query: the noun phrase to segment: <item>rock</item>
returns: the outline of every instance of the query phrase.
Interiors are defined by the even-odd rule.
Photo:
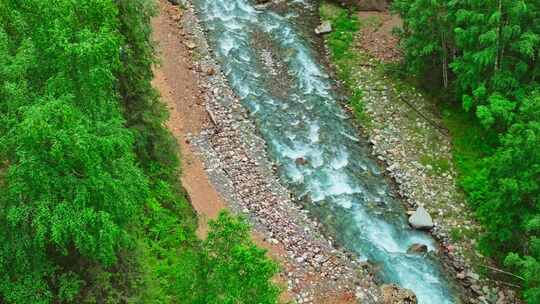
[[[306,158],[300,157],[296,159],[295,162],[298,165],[305,165],[309,162],[305,159]]]
[[[427,252],[428,251],[428,247],[424,244],[413,243],[409,248],[408,247],[407,253],[412,254],[422,254]]]
[[[192,50],[196,48],[197,46],[194,42],[187,40],[189,41],[185,41],[184,44],[188,49]]]
[[[473,284],[471,287],[472,290],[478,295],[482,295],[482,291],[480,286],[477,284]]]
[[[216,71],[213,66],[209,65],[201,65],[200,67],[200,71],[209,76],[215,75],[216,73]]]
[[[327,21],[323,21],[320,25],[315,28],[315,32],[317,35],[324,34],[332,32],[332,26],[330,22],[330,21],[325,20]]]
[[[432,218],[422,206],[420,206],[409,218],[409,223],[413,228],[418,229],[430,229],[434,226]]]
[[[478,281],[480,278],[481,277],[477,274],[471,271],[470,270],[467,274],[467,277],[474,281]]]
[[[411,290],[400,287],[394,284],[386,284],[381,286],[382,302],[384,304],[417,304],[417,298],[415,294]]]

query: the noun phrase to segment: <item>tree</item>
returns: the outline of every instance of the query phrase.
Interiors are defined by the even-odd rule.
[[[490,1],[471,1],[461,2],[456,12],[455,32],[456,46],[459,51],[452,65],[453,70],[456,75],[456,82],[458,93],[462,95],[463,106],[466,110],[475,109],[482,123],[487,127],[496,126],[499,130],[503,130],[512,123],[514,113],[519,106],[519,101],[524,99],[529,86],[534,85],[538,66],[536,56],[540,41],[538,22],[540,8],[534,1],[492,0]]]
[[[259,248],[250,240],[249,227],[244,220],[232,216],[223,211],[216,220],[209,222],[210,229],[207,239],[203,242],[201,254],[197,257],[192,257],[191,261],[197,262],[188,267],[184,265],[177,275],[175,288],[189,303],[226,303],[265,304],[276,303],[280,290],[270,281],[277,272],[277,265],[266,256],[266,251]],[[199,278],[185,283],[187,277]]]
[[[486,186],[484,190],[483,199],[478,202],[476,211],[486,230],[484,242],[492,253],[505,253],[511,251],[526,252],[523,248],[527,246],[530,240],[538,231],[540,220],[540,152],[538,148],[540,144],[540,95],[536,94],[524,100],[517,114],[517,120],[501,138],[501,146],[497,148],[496,152],[485,161]]]
[[[403,48],[407,64],[410,71],[425,78],[433,77],[433,71],[438,71],[445,88],[449,86],[450,73],[449,66],[455,51],[454,46],[452,22],[453,18],[453,7],[454,3],[451,1],[443,1],[417,0],[413,1],[403,0],[395,0],[392,7],[393,11],[401,15],[403,19],[403,28],[399,34],[401,38],[401,47]]]
[[[147,302],[170,303],[190,297],[200,303],[220,302],[221,298],[244,303],[272,303],[279,292],[270,281],[276,267],[250,240],[246,223],[224,215],[216,226],[215,235],[207,245],[195,237],[196,218],[178,182],[178,158],[175,141],[164,125],[168,113],[151,85],[153,65],[156,61],[150,34],[151,0],[57,0],[1,0],[0,5],[0,188],[0,200],[0,303],[102,303]],[[233,236],[221,231],[218,227],[234,230]],[[232,247],[216,247],[218,243]]]
[[[90,260],[107,266],[116,263],[118,249],[130,243],[128,229],[147,197],[148,182],[135,163],[132,134],[123,127],[124,121],[119,110],[113,72],[119,67],[119,37],[116,31],[116,8],[111,1],[60,1],[53,4],[44,0],[6,1],[2,2],[7,11],[1,16],[6,21],[0,31],[0,50],[3,64],[0,68],[0,98],[2,102],[0,106],[0,153],[5,165],[1,186],[3,195],[0,199],[0,262],[2,279],[0,293],[7,303],[49,303],[68,283],[60,274],[79,269],[80,264]]]

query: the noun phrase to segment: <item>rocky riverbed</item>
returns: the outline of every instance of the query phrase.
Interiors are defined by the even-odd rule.
[[[321,225],[310,217],[279,182],[275,172],[275,167],[268,159],[265,142],[261,138],[245,109],[230,89],[206,42],[205,35],[190,4],[185,2],[186,14],[182,20],[188,35],[185,45],[192,51],[204,98],[204,103],[211,121],[204,131],[189,137],[188,142],[196,148],[205,162],[206,168],[215,186],[226,199],[232,209],[249,217],[257,230],[264,234],[268,243],[282,245],[287,252],[288,259],[286,267],[289,288],[300,303],[331,303],[321,299],[321,294],[342,297],[344,303],[357,297],[365,303],[375,303],[386,297],[390,293],[394,294],[395,287],[384,286],[382,297],[373,279],[373,275],[365,263],[358,263],[350,253],[336,249],[333,241],[321,233]],[[426,104],[416,104],[415,99],[423,97],[413,90],[407,95],[374,69],[376,62],[360,66],[358,73],[359,86],[365,91],[366,109],[371,121],[370,128],[363,128],[373,146],[373,154],[385,167],[389,176],[396,181],[397,191],[412,210],[422,205],[433,215],[435,223],[432,233],[441,243],[441,252],[449,273],[456,277],[469,292],[468,301],[472,303],[515,303],[512,292],[492,281],[484,280],[472,270],[470,257],[466,256],[463,245],[450,237],[455,235],[458,228],[475,227],[473,222],[463,214],[467,210],[455,185],[455,173],[451,165],[450,144],[447,134],[439,128],[440,122],[437,116],[424,117],[432,109],[425,109]],[[269,51],[260,55],[268,67],[272,69],[276,64]],[[405,297],[411,296],[406,292],[402,292]]]
[[[377,303],[380,299],[379,289],[374,282],[369,271],[350,254],[335,247],[331,239],[326,238],[320,233],[319,224],[307,216],[307,211],[303,210],[294,201],[291,194],[280,184],[274,172],[273,164],[268,161],[265,143],[258,135],[255,127],[248,117],[248,114],[228,85],[206,42],[204,31],[198,20],[191,3],[186,2],[184,15],[182,19],[184,30],[188,35],[185,43],[192,51],[199,77],[199,86],[203,89],[204,103],[212,122],[199,134],[191,134],[188,139],[189,144],[195,146],[204,161],[208,173],[213,183],[235,212],[247,216],[254,225],[255,229],[266,236],[266,242],[283,245],[288,254],[287,271],[289,289],[295,296],[298,303],[322,303],[323,299],[331,299],[326,303],[349,303],[358,297],[363,303]]]
[[[470,293],[468,300],[472,303],[517,303],[513,292],[495,281],[480,277],[473,266],[483,259],[474,249],[474,240],[466,238],[467,233],[477,233],[479,228],[469,215],[471,211],[465,206],[463,194],[456,185],[456,172],[452,163],[450,135],[443,129],[440,117],[434,115],[428,101],[418,92],[411,88],[407,90],[393,85],[391,79],[376,75],[374,70],[364,66],[359,69],[360,86],[364,93],[366,112],[371,120],[371,127],[366,131],[373,146],[373,154],[385,165],[388,175],[395,180],[399,193],[412,211],[422,205],[433,216],[435,226],[430,232],[440,243],[446,267]]]
[[[411,212],[420,206],[425,207],[434,220],[434,228],[430,231],[440,244],[440,254],[447,272],[456,278],[466,293],[465,301],[472,303],[518,303],[513,290],[508,285],[493,278],[481,277],[476,271],[485,270],[501,272],[490,266],[490,262],[476,251],[474,238],[467,237],[479,234],[480,228],[471,217],[471,211],[466,207],[463,193],[456,184],[457,173],[453,165],[450,134],[444,129],[441,115],[432,102],[412,86],[387,76],[382,69],[382,63],[376,58],[387,59],[378,53],[371,54],[366,45],[379,40],[370,35],[366,37],[365,32],[373,33],[382,29],[362,28],[357,38],[356,50],[362,59],[354,69],[356,83],[363,93],[363,99],[367,120],[362,124],[361,131],[370,140],[373,154],[385,168],[387,175],[395,181],[396,189]],[[377,18],[376,14],[370,14],[368,18]],[[389,34],[390,30],[380,35]],[[395,50],[388,51],[395,54]],[[383,17],[389,18],[385,13]],[[395,55],[390,59],[395,60]]]

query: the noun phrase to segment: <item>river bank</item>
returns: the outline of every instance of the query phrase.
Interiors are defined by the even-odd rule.
[[[391,28],[400,22],[386,13],[359,13],[357,16],[360,21],[361,28],[355,35],[352,51],[357,56],[352,67],[352,75],[351,79],[362,93],[363,115],[362,133],[369,138],[373,153],[385,168],[388,176],[394,180],[399,194],[410,210],[424,206],[434,218],[435,227],[430,231],[441,245],[439,254],[446,269],[465,290],[465,301],[472,303],[518,303],[514,292],[501,278],[501,272],[494,267],[491,262],[477,252],[474,237],[480,230],[465,203],[464,196],[457,184],[457,176],[452,157],[452,147],[450,134],[444,127],[444,117],[432,101],[414,87],[395,78],[388,74],[387,63],[399,61],[395,38],[392,38]],[[323,4],[323,15],[335,10],[331,5]]]
[[[259,230],[267,230],[270,242],[284,244],[291,260],[305,272],[305,266],[313,266],[311,274],[316,273],[335,281],[342,280],[351,283],[347,264],[354,263],[355,259],[343,259],[326,263],[337,254],[326,242],[315,241],[321,236],[315,218],[324,223],[324,230],[339,239],[338,243],[350,249],[356,256],[379,262],[386,282],[398,282],[415,291],[423,303],[432,300],[442,303],[455,303],[455,296],[439,267],[436,259],[408,253],[409,246],[419,242],[434,251],[433,242],[426,234],[408,228],[402,209],[375,162],[368,156],[370,151],[365,140],[354,135],[348,118],[336,102],[338,97],[334,83],[319,66],[312,56],[312,45],[306,44],[306,33],[298,31],[295,12],[277,13],[264,7],[255,8],[244,1],[222,2],[203,1],[197,4],[206,23],[216,55],[225,70],[228,80],[242,99],[241,104],[229,88],[218,67],[207,54],[206,40],[192,41],[190,47],[197,50],[199,69],[208,75],[206,105],[214,128],[191,139],[190,143],[199,148],[219,186],[232,202],[233,209],[248,214]],[[299,204],[312,212],[310,217],[289,199],[292,193],[305,204]],[[275,168],[291,193],[280,185],[273,173]],[[379,289],[372,283],[359,291],[375,292]],[[268,161],[267,151],[276,162],[275,166]],[[334,284],[331,290],[340,290],[344,285]],[[295,279],[289,281],[289,285],[306,281]],[[306,296],[301,294],[298,301],[306,301]],[[301,5],[312,4],[300,0]],[[266,139],[266,143],[259,137],[259,133]]]
[[[354,303],[356,297],[363,298],[365,303],[376,302],[378,289],[371,281],[369,274],[358,275],[359,265],[344,252],[336,249],[318,231],[318,224],[309,219],[303,210],[299,209],[290,198],[291,194],[281,186],[274,175],[271,163],[267,160],[264,143],[258,136],[255,128],[249,120],[246,113],[228,86],[206,43],[203,31],[200,27],[192,6],[188,4],[176,17],[174,13],[169,21],[161,20],[163,24],[178,22],[182,26],[180,32],[158,32],[158,40],[165,41],[166,48],[162,66],[163,73],[157,72],[156,84],[161,90],[172,112],[169,125],[181,143],[185,162],[183,179],[194,206],[203,219],[210,217],[224,206],[250,218],[260,245],[270,250],[270,255],[279,260],[283,267],[283,280],[287,283],[290,294],[300,303]],[[162,10],[169,5],[161,0],[160,5]],[[198,231],[203,235],[205,229],[203,224]],[[183,45],[170,47],[166,45],[179,43]],[[186,86],[197,89],[184,90]],[[182,39],[178,39],[173,35],[180,35]]]

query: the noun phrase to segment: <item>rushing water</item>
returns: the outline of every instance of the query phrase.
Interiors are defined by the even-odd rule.
[[[287,17],[268,10],[257,11],[248,0],[196,0],[195,4],[204,23],[209,32],[209,39],[231,85],[251,113],[261,133],[267,142],[272,156],[279,166],[281,176],[291,191],[307,202],[309,208],[335,237],[340,243],[364,258],[376,263],[380,269],[381,279],[413,290],[422,304],[441,304],[458,302],[436,259],[405,253],[412,243],[423,243],[433,251],[435,244],[429,235],[409,229],[401,203],[392,198],[387,182],[374,161],[370,157],[369,149],[363,139],[359,138],[347,115],[337,101],[332,81],[315,59],[309,45]],[[274,60],[281,64],[280,72],[268,68],[269,54],[274,54]],[[264,47],[258,42],[256,37],[263,37]]]

